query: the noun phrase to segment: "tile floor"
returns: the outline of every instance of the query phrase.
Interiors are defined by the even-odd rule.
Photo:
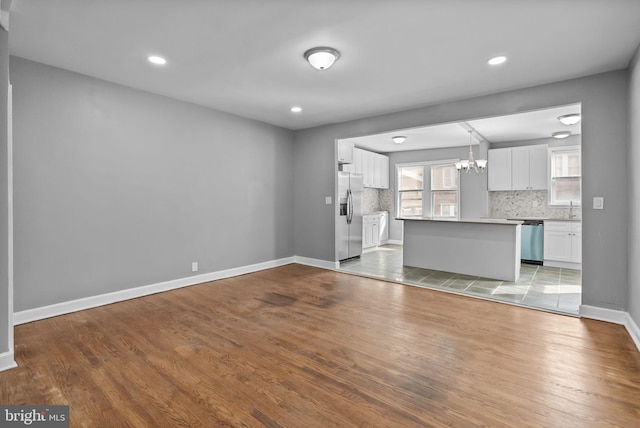
[[[366,249],[361,257],[340,263],[340,269],[344,271],[432,288],[442,289],[528,306],[574,315],[577,315],[581,301],[581,270],[548,267],[526,264],[522,264],[520,278],[515,282],[509,282],[465,275],[406,266],[402,266],[402,245],[385,245],[376,248]]]

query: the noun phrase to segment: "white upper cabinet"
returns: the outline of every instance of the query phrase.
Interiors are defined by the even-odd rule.
[[[346,141],[341,139],[338,143],[338,163],[343,164],[352,164],[354,161],[354,152],[355,146],[353,142]]]
[[[512,190],[547,190],[547,145],[539,145],[537,146],[532,146],[516,147],[512,148]]]
[[[494,191],[517,190],[547,190],[547,145],[536,145],[510,148],[492,149],[488,151],[488,191]]]
[[[384,189],[388,189],[390,180],[389,175],[389,168],[390,164],[389,161],[389,157],[384,155],[379,155],[380,162],[379,167],[381,171],[381,175],[380,188]]]
[[[529,151],[530,161],[530,188],[533,190],[547,190],[548,186],[548,179],[549,175],[548,170],[548,145],[540,145],[538,146],[531,146]]]
[[[363,174],[363,187],[389,189],[389,159],[387,156],[372,152],[356,148],[354,150],[354,161],[353,168],[349,171]]]
[[[488,190],[493,191],[499,191],[512,190],[512,157],[511,148],[504,148],[500,149],[494,149],[488,150],[488,164],[487,168],[488,178]]]

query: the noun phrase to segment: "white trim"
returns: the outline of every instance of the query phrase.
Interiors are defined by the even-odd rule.
[[[6,352],[1,354],[0,355],[0,371],[2,371],[17,367],[17,365],[14,359],[14,353],[12,352]]]
[[[640,352],[640,329],[629,313],[626,313],[625,326],[635,344]]]
[[[295,256],[293,263],[296,263],[315,267],[332,270],[335,270],[339,268],[339,262],[335,262],[322,260],[318,259],[303,257],[299,256]]]
[[[294,257],[280,259],[231,269],[177,279],[149,285],[99,295],[22,311],[14,313],[14,325],[17,325],[83,310],[157,293],[197,284],[231,277],[250,273],[294,263]]]
[[[403,245],[403,240],[394,240],[390,239],[388,242],[388,244],[399,245]]]
[[[442,164],[451,164],[456,162],[460,160],[459,158],[451,158],[453,159],[433,160],[416,162],[412,162],[402,163],[395,164],[397,172],[398,168],[399,167],[424,166],[430,166]]]
[[[586,305],[580,305],[580,316],[582,317],[619,324],[624,326],[631,337],[639,352],[640,352],[640,329],[628,312],[597,307]]]
[[[8,84],[8,112],[7,159],[7,200],[8,206],[7,219],[8,245],[7,243],[8,257],[7,261],[8,275],[8,337],[8,348],[9,352],[14,352],[14,329],[13,325],[14,297],[14,234],[13,227],[14,223],[13,202],[13,150],[12,89],[12,85]]]
[[[551,260],[544,260],[543,262],[543,266],[562,268],[573,269],[578,270],[582,270],[582,264],[580,263]]]
[[[587,305],[580,305],[579,310],[580,316],[582,317],[624,325],[626,317],[626,312],[620,310],[616,310],[598,307]]]

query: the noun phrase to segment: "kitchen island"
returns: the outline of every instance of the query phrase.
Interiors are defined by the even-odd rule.
[[[404,222],[403,253],[403,265],[509,281],[516,281],[520,276],[521,250],[521,221],[494,219],[456,219],[413,217],[396,218]]]

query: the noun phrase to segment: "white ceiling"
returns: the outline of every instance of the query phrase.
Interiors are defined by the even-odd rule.
[[[477,145],[480,139],[490,143],[513,142],[537,139],[551,138],[552,133],[560,131],[569,131],[574,135],[581,135],[581,129],[582,121],[570,126],[564,125],[558,120],[559,116],[575,113],[581,114],[581,104],[576,104],[568,105],[502,116],[479,119],[464,122],[443,124],[399,130],[354,138],[346,139],[354,143],[357,147],[381,153],[465,146],[469,144],[469,138],[468,129],[473,131],[472,145]],[[390,139],[396,135],[406,136],[407,140],[401,144],[396,144]]]
[[[10,51],[17,56],[292,129],[298,129],[514,89],[627,67],[640,41],[640,0],[424,0],[320,0],[14,0],[11,8]],[[325,44],[339,50],[342,56],[330,70],[316,71],[301,56],[308,48]],[[150,53],[165,56],[169,63],[163,67],[152,66],[145,60]],[[504,65],[491,68],[485,59],[503,53],[510,59]],[[304,109],[296,115],[288,110],[295,104]]]

